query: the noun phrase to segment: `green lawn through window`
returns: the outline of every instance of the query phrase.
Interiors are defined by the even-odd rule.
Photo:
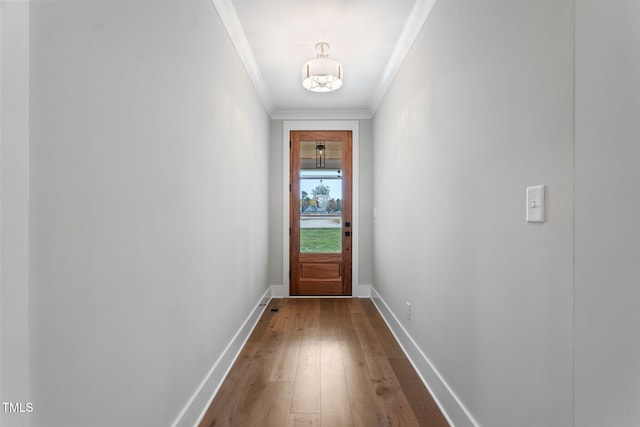
[[[339,253],[342,251],[341,242],[341,228],[300,228],[300,253]]]

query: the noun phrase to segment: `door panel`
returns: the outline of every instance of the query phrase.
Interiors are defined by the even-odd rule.
[[[290,295],[351,295],[351,224],[352,139],[350,131],[292,131],[291,137],[290,250]]]
[[[300,265],[301,279],[303,280],[308,278],[327,279],[337,279],[341,278],[341,263],[327,263],[323,264],[319,263],[301,263]]]

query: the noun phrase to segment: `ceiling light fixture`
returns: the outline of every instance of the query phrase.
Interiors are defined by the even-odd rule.
[[[311,59],[304,64],[302,70],[302,83],[304,88],[310,91],[317,92],[331,92],[339,89],[342,85],[343,74],[342,69],[342,65],[338,60],[328,58],[329,43],[324,42],[320,42],[315,45],[317,54],[316,58]]]

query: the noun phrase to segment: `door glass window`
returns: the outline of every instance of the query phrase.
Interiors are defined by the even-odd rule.
[[[300,160],[300,253],[342,253],[342,141],[301,141]]]

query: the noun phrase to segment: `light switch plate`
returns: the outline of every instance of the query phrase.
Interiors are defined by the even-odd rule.
[[[526,191],[526,222],[533,223],[544,223],[544,185],[528,187]]]

